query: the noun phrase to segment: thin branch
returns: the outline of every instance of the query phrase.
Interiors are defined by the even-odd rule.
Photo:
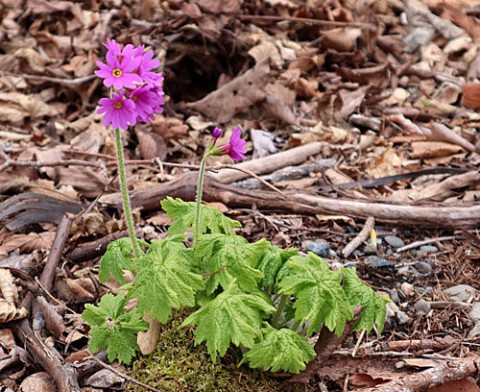
[[[360,246],[360,244],[366,241],[375,225],[375,221],[373,217],[369,217],[366,221],[364,226],[358,235],[350,242],[346,245],[342,252],[342,253],[345,258],[349,257],[352,252]]]

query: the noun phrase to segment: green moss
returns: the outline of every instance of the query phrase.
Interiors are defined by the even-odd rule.
[[[211,360],[204,345],[194,347],[193,343],[194,339],[193,328],[178,329],[186,314],[173,319],[163,327],[156,352],[149,356],[141,358],[135,362],[130,370],[129,375],[140,381],[165,392],[176,391],[234,392],[238,391],[247,392],[260,392],[293,391],[296,389],[270,377],[266,373],[250,369],[244,366],[238,367],[238,358],[228,356],[215,364]],[[124,391],[135,392],[145,391],[144,389],[129,383]],[[297,390],[305,390],[303,386]]]

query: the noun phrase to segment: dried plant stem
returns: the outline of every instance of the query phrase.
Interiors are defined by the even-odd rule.
[[[141,253],[136,237],[133,217],[126,179],[126,170],[124,162],[123,148],[122,144],[121,133],[120,129],[115,129],[116,150],[117,154],[117,162],[122,199],[123,209],[129,235],[130,236],[135,257],[139,257]]]

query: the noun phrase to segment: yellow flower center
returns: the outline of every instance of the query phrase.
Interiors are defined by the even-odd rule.
[[[115,109],[122,109],[123,105],[123,102],[121,101],[116,101],[113,106],[114,106]]]
[[[133,102],[136,102],[138,100],[138,96],[137,95],[133,95],[131,98]]]
[[[118,78],[122,76],[122,74],[123,74],[121,69],[116,68],[116,69],[113,70],[112,73],[113,76]]]

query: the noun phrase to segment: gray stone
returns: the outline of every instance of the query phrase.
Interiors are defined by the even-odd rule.
[[[392,267],[396,264],[394,262],[374,255],[366,258],[364,260],[366,266],[374,268]]]
[[[437,253],[440,250],[436,247],[431,245],[422,245],[417,252],[417,256],[420,257],[425,257],[431,254]]]
[[[392,301],[396,304],[398,305],[400,302],[400,300],[399,295],[397,290],[394,289],[389,291],[389,296]]]
[[[405,245],[404,241],[400,238],[396,236],[385,236],[384,238],[385,242],[389,244],[391,247],[395,248],[399,248],[405,246]]]
[[[458,285],[442,290],[442,293],[447,296],[449,300],[457,302],[466,302],[471,296],[476,294],[477,290],[473,287],[469,285],[465,285],[461,284],[463,285]]]
[[[467,336],[467,338],[473,338],[478,336],[479,334],[480,336],[480,322],[477,322],[474,326],[469,332]]]
[[[328,258],[330,254],[330,246],[326,243],[322,241],[305,241],[304,243],[304,247],[309,251],[314,253],[320,257],[324,258]]]
[[[480,321],[480,302],[475,302],[477,303],[474,303],[469,314],[469,318],[473,321],[475,322]]]
[[[395,303],[391,302],[387,304],[387,319],[390,323],[394,317],[395,317],[399,324],[402,325],[408,323],[410,323],[412,320],[406,313],[399,309],[399,308]]]
[[[415,310],[418,315],[425,315],[429,313],[431,309],[431,303],[423,299],[420,299],[414,306]]]
[[[397,274],[403,276],[407,276],[412,275],[412,270],[411,272],[410,266],[403,266],[399,268],[398,267]]]
[[[419,262],[415,264],[415,268],[419,273],[419,274],[424,276],[428,276],[432,274],[432,268],[430,264],[425,262]]]

